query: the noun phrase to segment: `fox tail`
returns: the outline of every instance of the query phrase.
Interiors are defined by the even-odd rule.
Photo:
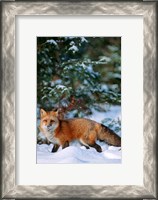
[[[98,135],[98,139],[102,141],[104,141],[110,145],[121,147],[121,137],[119,136],[112,130],[106,126],[105,127],[102,123],[101,125],[101,130]]]

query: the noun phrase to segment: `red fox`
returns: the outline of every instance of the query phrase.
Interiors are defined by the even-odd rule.
[[[99,140],[104,141],[109,144],[115,146],[121,146],[121,138],[117,135],[112,130],[105,126],[92,120],[84,118],[78,118],[66,119],[60,120],[58,117],[58,111],[50,111],[46,112],[45,110],[41,109],[40,112],[41,117],[40,124],[40,130],[50,142],[54,144],[52,151],[52,152],[56,152],[61,145],[63,149],[69,146],[69,142],[78,139],[82,145],[84,145],[87,149],[91,147],[95,148],[97,152],[102,152],[102,151],[101,147],[97,144],[96,145],[96,140]]]

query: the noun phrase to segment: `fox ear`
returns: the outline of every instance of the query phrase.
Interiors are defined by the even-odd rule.
[[[45,110],[43,109],[41,109],[40,112],[40,116],[42,117],[46,115],[47,114]]]
[[[58,109],[57,111],[52,111],[55,116],[58,117],[59,113]]]
[[[55,113],[55,114],[57,118],[59,114],[59,110],[58,109]]]

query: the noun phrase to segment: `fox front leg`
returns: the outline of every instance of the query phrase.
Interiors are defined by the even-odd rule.
[[[57,152],[58,148],[59,150],[60,145],[56,144],[54,144],[54,145],[51,152],[53,152],[51,153]]]
[[[67,141],[62,145],[62,149],[67,148],[65,147],[69,147],[69,142]]]

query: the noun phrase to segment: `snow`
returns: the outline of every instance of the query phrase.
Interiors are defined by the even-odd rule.
[[[79,51],[78,47],[74,45],[70,47],[69,50],[73,51],[74,54],[76,52]]]
[[[74,53],[78,51],[79,51],[78,47],[76,46],[74,41],[71,41],[70,43],[70,47],[71,46],[68,50],[73,52]]]
[[[110,62],[111,60],[111,58],[106,56],[101,56],[99,62]]]
[[[48,145],[44,144],[40,145],[37,145],[37,162],[38,164],[62,163],[66,164],[69,163],[77,163],[75,164],[84,163],[120,163],[121,156],[121,152],[119,147],[113,147],[112,149],[108,149],[107,145],[105,144],[103,144],[104,148],[102,153],[98,153],[94,148],[87,149],[83,146],[78,146],[75,142],[74,144],[70,144],[72,145],[68,147],[63,150],[62,150],[61,146],[57,153],[51,153],[52,148],[53,146],[52,144]]]
[[[88,43],[88,42],[85,37],[81,37],[81,42],[85,42]]]
[[[101,87],[102,90],[107,91],[108,91],[108,86],[106,84],[102,84]]]
[[[119,48],[115,46],[108,45],[108,47],[111,51],[115,52],[113,51],[118,51]]]
[[[55,40],[51,39],[52,40],[47,40],[47,43],[54,44],[56,46],[57,46],[57,42]]]
[[[121,119],[121,110],[120,106],[114,106],[108,107],[108,104],[107,107],[107,112],[101,112],[94,110],[93,111],[93,115],[89,117],[88,118],[93,120],[99,123],[104,119],[106,118],[110,118],[114,120],[115,119]]]
[[[40,164],[49,164],[62,163],[67,164],[65,163],[78,164],[89,163],[96,164],[94,163],[102,164],[100,163],[109,164],[117,164],[121,163],[121,159],[122,155],[121,151],[121,147],[118,147],[110,146],[103,142],[97,141],[97,144],[101,145],[102,151],[101,153],[97,152],[94,148],[87,149],[83,146],[80,145],[78,141],[74,141],[72,142],[71,142],[69,147],[63,149],[60,147],[58,151],[55,153],[51,153],[52,148],[53,144],[48,145],[46,144],[40,144],[42,145],[37,144],[37,163]],[[119,119],[117,118],[121,119],[121,107],[119,106],[113,106],[108,108],[110,109],[106,112],[101,112],[94,110],[93,111],[93,115],[86,118],[89,118],[98,122],[100,122],[107,117],[108,118],[110,118],[114,120]]]
[[[53,87],[55,85],[61,85],[62,81],[61,79],[58,79],[54,81],[51,81],[51,86]]]
[[[84,42],[87,43],[88,43],[88,40],[84,37],[76,37],[72,36],[70,37],[65,37],[65,39],[71,39],[72,40],[73,39],[80,38],[82,44]]]
[[[56,85],[56,88],[59,89],[65,89],[67,87],[63,85]]]

